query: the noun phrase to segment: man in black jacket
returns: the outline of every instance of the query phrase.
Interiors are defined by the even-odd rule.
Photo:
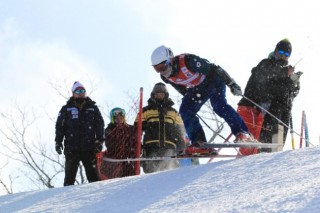
[[[148,105],[143,108],[142,121],[142,129],[144,133],[143,142],[143,151],[144,157],[157,157],[174,156],[185,148],[185,143],[184,139],[185,135],[185,131],[182,120],[178,112],[172,107],[174,103],[171,99],[164,83],[158,82],[154,87],[151,93],[151,96],[148,101]],[[164,161],[148,161],[141,163],[145,173],[148,173],[170,169],[178,167],[178,160],[168,160]],[[138,121],[138,117],[136,118],[136,125]]]
[[[65,156],[65,173],[64,186],[74,185],[76,176],[80,160],[85,168],[86,175],[89,182],[99,181],[96,165],[96,153],[102,151],[102,144],[104,141],[104,120],[95,102],[86,96],[86,91],[84,86],[79,82],[75,82],[72,87],[72,97],[67,102],[67,104],[62,107],[59,113],[56,124],[56,135],[55,139],[56,143],[56,150],[58,154],[62,154],[63,149]]]
[[[248,127],[250,132],[256,139],[266,143],[272,143],[272,135],[278,131],[278,125],[279,121],[272,116],[261,109],[254,104],[255,103],[261,106],[281,121],[288,125],[291,111],[293,98],[297,96],[300,88],[299,77],[301,73],[294,73],[294,67],[287,64],[292,51],[292,45],[288,39],[284,39],[277,43],[274,51],[270,54],[268,58],[262,60],[257,66],[252,69],[252,73],[247,83],[243,97],[238,104],[238,112],[242,117]],[[257,153],[257,149],[243,149],[241,150],[247,154],[253,154]],[[285,141],[288,129],[285,125],[283,135],[284,141]],[[262,149],[266,151],[271,149]]]

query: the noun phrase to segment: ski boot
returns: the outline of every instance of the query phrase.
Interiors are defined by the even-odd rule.
[[[235,143],[243,143],[248,142],[252,143],[253,142],[257,142],[249,133],[245,132],[241,132],[236,135]],[[240,150],[239,151],[242,155],[246,156],[250,155],[257,154],[259,150],[258,148],[247,148],[242,147],[238,149]]]
[[[187,147],[186,148],[183,153],[184,155],[199,156],[204,156],[209,155],[207,156],[213,155],[217,155],[218,153],[215,149],[211,147],[208,147],[204,146],[208,143],[204,142],[197,142]]]

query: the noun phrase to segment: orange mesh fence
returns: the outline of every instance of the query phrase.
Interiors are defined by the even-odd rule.
[[[97,154],[97,163],[98,173],[102,181],[103,180],[121,177],[136,175],[140,174],[140,162],[110,162],[105,160],[104,158],[120,159],[135,158],[140,156],[140,146],[141,136],[139,137],[137,136],[141,135],[141,126],[135,127],[129,123],[133,124],[134,120],[137,116],[141,108],[142,111],[142,93],[140,89],[140,95],[133,103],[129,109],[126,113],[126,122],[129,124],[123,124],[117,125],[110,131],[106,132],[105,138],[108,143],[107,150],[101,152]]]
[[[100,162],[100,171],[99,171],[101,179],[108,179],[135,175],[135,162],[110,162],[103,160],[103,157],[117,159],[135,158],[137,146],[136,133],[134,126],[123,124],[116,126],[110,133],[106,135],[106,139],[110,142],[108,146],[107,151],[102,152]]]

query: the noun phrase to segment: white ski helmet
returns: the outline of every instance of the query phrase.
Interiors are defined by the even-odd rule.
[[[159,64],[164,61],[168,60],[175,57],[174,56],[173,53],[170,48],[168,48],[163,45],[158,47],[153,51],[153,52],[151,56],[151,61],[153,66]]]

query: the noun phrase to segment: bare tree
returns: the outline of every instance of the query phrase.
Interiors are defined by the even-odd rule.
[[[8,194],[13,194],[12,183],[13,183],[11,175],[9,175],[9,183],[5,183],[1,178],[0,180],[0,184],[2,187],[7,193]]]
[[[13,192],[12,185],[14,181],[12,180],[16,179],[11,176],[13,175],[9,175],[8,178],[8,179],[6,182],[4,179],[0,178],[0,184],[7,194],[12,194]],[[1,166],[0,171],[0,177],[2,177],[2,172],[7,165],[8,167],[8,163],[7,161]]]
[[[63,165],[61,162],[61,158],[57,158],[53,152],[52,149],[48,148],[47,143],[42,140],[40,131],[35,128],[35,124],[38,117],[33,111],[27,114],[27,110],[21,107],[17,104],[11,108],[13,112],[1,113],[1,117],[4,124],[4,127],[0,129],[0,132],[4,139],[1,143],[1,147],[0,154],[10,160],[20,164],[18,172],[22,175],[19,175],[29,180],[32,184],[31,189],[52,188],[54,187],[54,181],[57,175],[59,175],[63,170]],[[3,180],[1,185],[6,185]],[[9,192],[13,192],[12,187],[9,191]],[[33,137],[32,132],[36,132]]]

